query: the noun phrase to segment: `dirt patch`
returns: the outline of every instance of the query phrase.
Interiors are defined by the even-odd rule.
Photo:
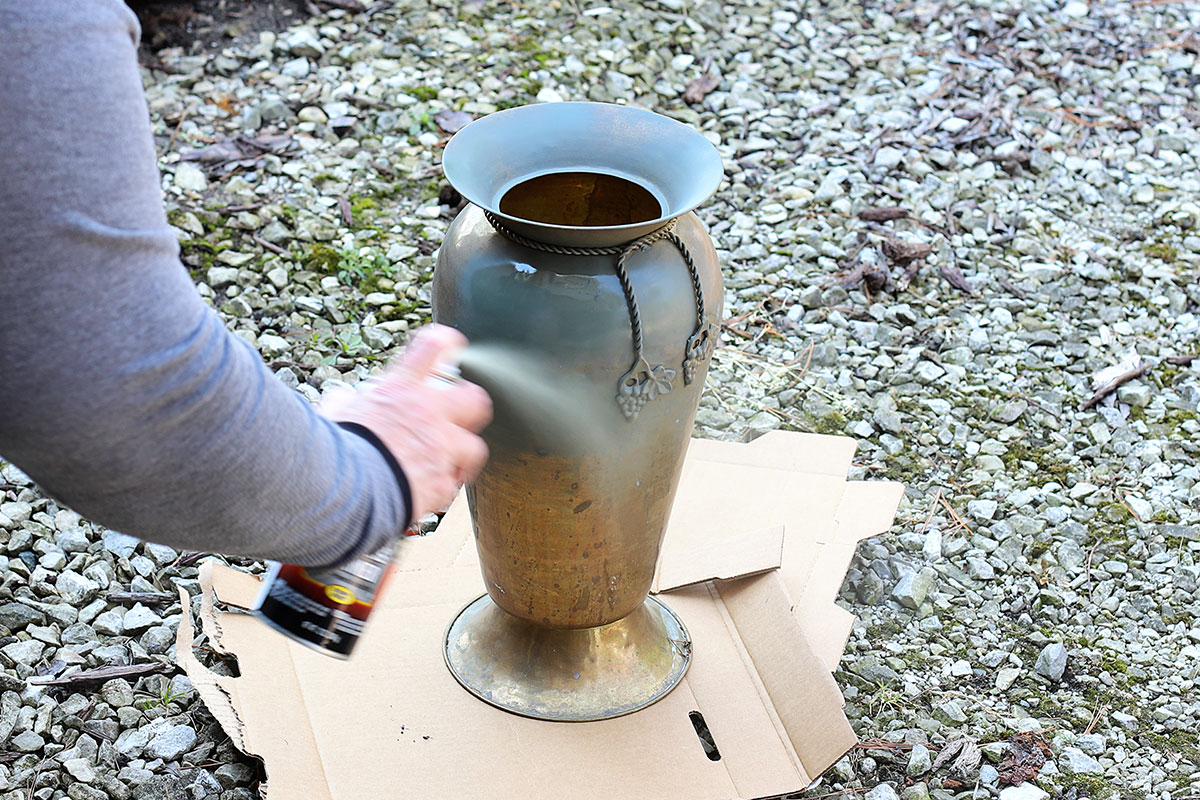
[[[166,47],[180,47],[189,53],[195,54],[218,51],[231,41],[266,30],[279,31],[311,15],[315,8],[308,0],[125,0],[138,17],[142,27],[142,52],[148,54]]]

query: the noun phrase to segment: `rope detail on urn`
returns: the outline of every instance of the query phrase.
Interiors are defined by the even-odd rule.
[[[681,255],[690,274],[696,307],[696,326],[685,344],[682,368],[685,384],[692,384],[697,368],[710,357],[715,345],[715,325],[706,322],[703,290],[697,266],[687,246],[675,232],[675,219],[637,239],[622,245],[602,247],[571,247],[537,241],[512,230],[490,211],[484,211],[485,217],[497,232],[517,244],[539,251],[568,256],[616,256],[615,271],[626,300],[632,332],[634,355],[633,365],[619,381],[616,400],[627,420],[632,422],[648,401],[672,391],[676,371],[663,365],[650,365],[644,355],[641,314],[626,267],[627,260],[634,253],[664,239],[670,241]]]

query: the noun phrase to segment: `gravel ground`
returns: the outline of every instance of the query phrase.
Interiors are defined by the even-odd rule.
[[[169,210],[187,267],[235,332],[257,345],[280,379],[314,400],[331,386],[361,381],[428,316],[430,266],[458,199],[440,180],[440,147],[463,120],[522,103],[583,99],[639,104],[699,127],[722,151],[728,179],[702,210],[726,266],[728,318],[698,419],[698,435],[745,440],[776,427],[854,436],[860,443],[852,477],[901,480],[908,488],[893,531],[861,546],[840,599],[860,618],[837,676],[862,744],[808,791],[818,797],[1185,798],[1200,795],[1198,574],[1200,486],[1197,440],[1200,223],[1200,5],[1149,0],[1017,4],[914,2],[796,4],[667,0],[584,6],[568,1],[429,3],[401,0],[328,15],[205,55],[163,49],[145,77]],[[196,589],[192,556],[109,532],[56,505],[9,465],[0,469],[0,772],[0,800],[256,798],[257,770],[234,751],[173,665],[173,634],[182,611],[174,589]],[[128,663],[162,671],[54,688],[29,686],[28,679]],[[1095,402],[1098,386],[1139,373]]]

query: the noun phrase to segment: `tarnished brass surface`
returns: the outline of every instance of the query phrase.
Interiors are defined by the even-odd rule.
[[[690,636],[675,614],[657,599],[650,598],[626,618],[602,627],[568,630],[545,628],[511,616],[498,607],[485,595],[467,606],[450,625],[446,636],[445,657],[450,670],[462,685],[484,701],[520,715],[555,721],[590,721],[616,717],[644,708],[667,694],[682,679],[691,661]]]
[[[555,627],[589,627],[615,621],[638,605],[649,587],[705,375],[703,366],[690,386],[678,379],[674,390],[646,405],[630,423],[613,400],[613,390],[628,365],[630,346],[628,309],[610,257],[559,256],[522,249],[491,229],[478,209],[467,208],[448,231],[434,279],[434,319],[461,329],[473,343],[504,344],[541,360],[549,379],[560,375],[569,392],[547,384],[547,396],[564,398],[580,436],[550,430],[529,415],[529,407],[496,390],[494,421],[484,433],[490,450],[489,462],[468,492],[487,592],[510,613]],[[659,363],[683,364],[684,344],[696,323],[690,278],[673,246],[665,242],[630,258],[630,276],[639,290],[648,356]],[[699,221],[689,213],[680,220],[679,229],[693,247],[710,298],[709,320],[719,320],[721,291],[717,259]],[[464,366],[464,375],[491,389],[491,383]],[[586,391],[596,402],[570,402]]]
[[[551,627],[582,628],[608,624],[628,614],[641,605],[649,589],[683,454],[670,429],[664,433],[647,432],[648,440],[619,458],[597,456],[565,457],[527,452],[502,440],[492,440],[491,464],[468,490],[474,514],[478,549],[487,591],[496,603],[511,614]]]

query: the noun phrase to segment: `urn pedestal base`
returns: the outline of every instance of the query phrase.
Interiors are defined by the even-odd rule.
[[[453,675],[468,691],[490,704],[523,716],[552,721],[591,721],[613,718],[645,708],[668,694],[682,679],[691,661],[690,637],[680,619],[664,604],[652,596],[627,617],[600,627],[577,629],[554,629],[538,626],[503,611],[485,594],[465,607],[450,624],[445,639],[445,659]]]

